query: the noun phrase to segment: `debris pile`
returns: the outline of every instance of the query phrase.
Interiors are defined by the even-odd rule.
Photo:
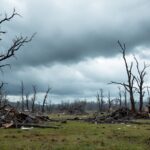
[[[111,114],[99,116],[95,116],[94,118],[87,118],[86,121],[94,123],[127,123],[135,119],[145,119],[149,118],[149,117],[148,113],[134,113],[130,110],[127,108],[121,108],[117,110],[111,113]]]
[[[110,116],[111,117],[116,120],[123,119],[127,120],[132,119],[133,119],[134,115],[131,111],[132,110],[130,110],[127,108],[121,108],[111,113]]]
[[[0,127],[7,128],[21,128],[22,126],[31,127],[36,127],[47,128],[51,127],[49,126],[42,125],[43,122],[50,121],[50,120],[48,116],[44,116],[36,115],[31,114],[17,111],[16,108],[15,108],[10,105],[6,105],[2,107],[0,107]]]

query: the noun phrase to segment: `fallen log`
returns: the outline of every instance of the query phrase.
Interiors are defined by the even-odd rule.
[[[10,128],[15,124],[12,122],[4,124],[1,126],[4,128]]]

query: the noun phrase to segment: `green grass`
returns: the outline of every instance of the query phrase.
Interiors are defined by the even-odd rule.
[[[65,114],[59,113],[61,114],[51,114],[48,116],[52,119],[72,119],[76,117],[81,118],[93,117],[93,115],[92,114],[82,115],[75,115]]]
[[[61,129],[39,129],[35,128],[31,130],[26,131],[19,129],[0,129],[0,150],[55,150],[148,150],[150,146],[150,125],[142,124],[144,125],[136,125],[114,124],[99,124],[99,125],[81,122],[69,122],[65,124],[61,124]]]

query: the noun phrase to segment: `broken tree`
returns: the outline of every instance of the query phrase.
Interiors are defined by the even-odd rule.
[[[124,61],[127,77],[127,83],[124,83],[123,81],[123,83],[111,81],[111,84],[117,84],[121,85],[126,89],[129,94],[130,101],[131,105],[131,111],[135,113],[136,111],[135,105],[134,94],[134,84],[135,78],[132,72],[133,67],[133,63],[132,61],[130,65],[129,65],[126,58],[126,48],[125,44],[121,44],[119,40],[118,42],[119,46],[120,46],[122,55]]]
[[[136,57],[134,55],[135,62],[136,60],[136,65],[137,71],[138,73],[136,77],[134,74],[134,77],[136,81],[138,87],[136,89],[139,94],[139,112],[142,112],[143,108],[143,100],[145,92],[144,89],[147,87],[145,86],[144,85],[144,81],[146,74],[146,70],[149,66],[150,65],[146,65],[144,61],[144,64],[142,69],[140,69],[139,63]]]

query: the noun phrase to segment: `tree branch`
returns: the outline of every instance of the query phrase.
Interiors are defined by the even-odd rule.
[[[2,24],[4,22],[9,21],[13,18],[15,17],[13,16],[22,16],[20,14],[16,13],[15,7],[12,14],[12,15],[8,17],[6,13],[4,18],[0,20],[0,24]]]
[[[15,37],[17,38],[13,40],[13,44],[12,45],[7,51],[5,54],[1,54],[0,57],[0,61],[6,60],[7,59],[15,55],[15,52],[19,50],[20,48],[20,47],[24,46],[24,44],[29,42],[32,41],[33,37],[37,34],[35,32],[30,38],[26,37],[21,37],[23,36],[17,37]]]

